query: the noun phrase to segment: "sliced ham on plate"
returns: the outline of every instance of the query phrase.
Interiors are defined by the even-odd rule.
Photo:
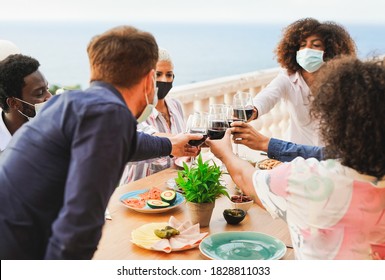
[[[209,233],[200,233],[200,229],[199,224],[192,225],[190,221],[181,222],[171,215],[168,223],[157,223],[147,224],[140,227],[132,232],[132,242],[138,246],[146,249],[159,251],[163,251],[167,253],[174,251],[180,251],[189,249],[197,247],[202,240]],[[163,228],[168,225],[180,231],[180,234],[174,236],[169,239],[162,239],[155,235],[154,230]]]

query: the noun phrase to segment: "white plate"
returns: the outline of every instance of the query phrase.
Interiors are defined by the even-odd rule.
[[[184,193],[183,189],[178,187],[177,183],[175,181],[176,178],[168,179],[166,183],[168,188],[175,191],[176,192],[178,192],[182,194]]]
[[[176,158],[175,161],[175,165],[181,168],[183,168],[183,163],[186,163],[189,167],[190,165],[190,157],[178,157],[180,158]]]
[[[143,213],[163,213],[171,210],[181,205],[185,200],[184,196],[177,192],[176,193],[176,198],[175,202],[171,205],[167,207],[163,208],[159,208],[153,209],[155,208],[150,208],[147,204],[142,208],[136,208],[128,205],[123,202],[123,200],[133,198],[140,198],[139,195],[148,191],[150,191],[147,189],[143,189],[141,190],[133,191],[125,194],[120,197],[120,200],[123,205],[132,210]]]
[[[192,249],[198,247],[200,243],[190,244],[186,244],[186,246],[182,248],[172,248],[168,251],[158,248],[160,249],[153,248],[153,245],[161,240],[161,238],[157,237],[154,232],[155,229],[159,229],[163,228],[169,224],[167,223],[148,223],[150,224],[145,224],[136,229],[131,232],[131,242],[140,247],[144,249],[156,251],[161,251],[169,253],[171,252],[182,251]]]

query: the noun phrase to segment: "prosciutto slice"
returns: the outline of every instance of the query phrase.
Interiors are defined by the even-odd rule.
[[[168,225],[177,229],[180,231],[180,234],[173,237],[169,239],[161,239],[152,245],[152,250],[163,251],[169,253],[172,251],[177,251],[190,249],[196,247],[209,232],[200,233],[200,229],[199,224],[192,225],[191,221],[181,222],[174,217],[172,215],[169,220]]]

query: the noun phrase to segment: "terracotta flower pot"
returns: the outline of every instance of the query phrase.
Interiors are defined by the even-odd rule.
[[[186,202],[186,207],[188,208],[190,217],[192,224],[200,223],[200,227],[205,227],[209,225],[214,207],[215,207],[215,202],[209,203],[202,203]]]

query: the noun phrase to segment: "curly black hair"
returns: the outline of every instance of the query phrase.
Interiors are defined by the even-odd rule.
[[[31,57],[19,54],[9,56],[5,59],[0,62],[0,107],[6,112],[8,111],[9,107],[6,102],[7,98],[12,97],[21,98],[22,90],[25,85],[24,78],[29,75],[38,70],[40,65],[38,61]]]
[[[327,157],[339,158],[342,164],[352,168],[361,173],[381,178],[385,175],[385,67],[372,61],[363,62],[355,58],[349,57],[342,57],[331,61],[321,68],[311,89],[313,94],[311,98],[310,112],[311,116],[319,121],[321,135],[326,144]]]
[[[328,61],[338,55],[345,55],[356,56],[356,46],[354,41],[344,27],[334,22],[329,21],[321,22],[312,18],[304,18],[306,19],[301,19],[291,24],[283,30],[283,35],[275,50],[278,62],[282,67],[287,69],[289,74],[293,74],[303,68],[296,62],[296,54],[300,47],[301,42],[310,36],[314,35],[318,35],[321,37],[325,47],[324,56],[324,62]]]

